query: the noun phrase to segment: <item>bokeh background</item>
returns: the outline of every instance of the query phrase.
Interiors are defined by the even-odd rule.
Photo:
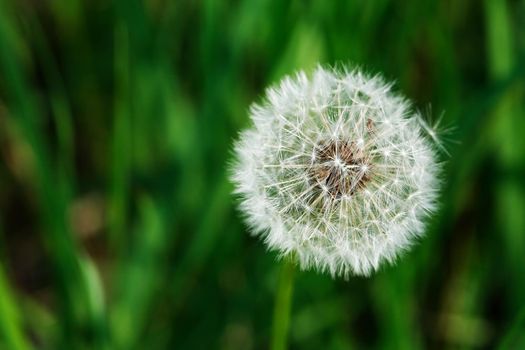
[[[233,142],[241,128],[249,126],[248,105],[260,99],[266,86],[299,69],[311,70],[317,63],[358,65],[396,82],[395,90],[405,93],[433,121],[441,117],[447,149],[440,211],[430,220],[428,232],[395,266],[386,266],[369,278],[334,279],[314,272],[296,272],[289,340],[291,349],[525,349],[525,0],[405,0],[344,1],[216,0],[88,0],[0,0],[0,349],[264,349],[269,346],[274,298],[281,265],[259,240],[250,236],[238,213],[227,177]]]

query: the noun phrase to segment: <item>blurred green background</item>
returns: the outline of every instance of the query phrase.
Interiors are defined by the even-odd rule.
[[[430,221],[428,234],[394,266],[386,266],[369,278],[332,279],[312,271],[296,273],[289,339],[291,349],[525,349],[525,0],[432,1],[411,0],[309,1],[250,0],[215,1],[167,0],[64,1],[0,0],[0,349],[264,349],[269,347],[274,299],[280,264],[259,240],[250,236],[235,207],[227,174],[233,142],[240,130],[249,125],[247,109],[252,101],[260,100],[266,86],[299,69],[311,70],[317,63],[358,65],[396,82],[395,89],[407,95],[431,120],[443,115],[443,124],[453,129],[444,136],[450,155],[446,157],[440,211]]]

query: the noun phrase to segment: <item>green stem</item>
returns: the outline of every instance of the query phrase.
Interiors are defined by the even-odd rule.
[[[287,346],[287,337],[289,328],[291,304],[293,287],[293,283],[294,267],[292,259],[284,259],[281,269],[274,311],[272,339],[271,350],[284,350]]]

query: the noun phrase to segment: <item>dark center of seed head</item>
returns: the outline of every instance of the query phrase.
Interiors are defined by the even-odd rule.
[[[349,196],[353,194],[359,189],[363,187],[370,178],[370,160],[367,156],[362,148],[357,146],[356,143],[342,140],[331,140],[320,142],[315,148],[309,173],[309,177],[315,188],[319,191],[327,192],[333,198],[339,198],[345,195]]]

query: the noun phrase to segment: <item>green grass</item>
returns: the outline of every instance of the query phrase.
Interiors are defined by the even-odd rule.
[[[385,267],[372,277],[337,280],[312,272],[295,271],[288,340],[291,349],[391,348],[396,349],[524,348],[525,272],[525,2],[520,0],[450,1],[291,1],[263,0],[241,1],[30,1],[0,0],[0,349],[232,349],[269,348],[274,325],[273,311],[281,265],[259,240],[250,236],[235,205],[227,175],[233,140],[248,121],[249,104],[260,99],[266,86],[299,69],[311,69],[319,63],[358,65],[397,82],[395,88],[410,97],[433,120],[439,117],[454,130],[446,136],[450,156],[446,158],[441,209],[431,221],[426,236],[393,267]]]

